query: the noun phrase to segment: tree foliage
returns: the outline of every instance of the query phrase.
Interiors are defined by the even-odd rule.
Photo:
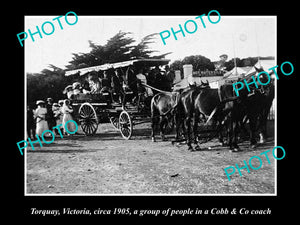
[[[89,53],[72,53],[72,60],[65,67],[70,70],[100,65],[107,63],[111,63],[124,61],[141,58],[164,58],[168,53],[153,56],[152,54],[158,51],[150,49],[149,45],[153,43],[153,39],[159,34],[151,34],[144,37],[139,43],[135,44],[136,41],[130,36],[130,32],[119,31],[116,35],[107,40],[106,44],[102,45],[99,45],[90,40],[88,41],[90,49]],[[64,99],[66,97],[61,93],[67,85],[75,81],[73,80],[79,78],[75,76],[67,77],[64,76],[65,72],[64,70],[51,64],[39,73],[27,73],[27,102],[33,102],[39,99],[46,99],[47,97],[51,97],[56,101],[60,99]]]
[[[174,70],[182,70],[182,66],[186,64],[192,64],[193,66],[193,70],[196,71],[204,71],[208,70],[211,71],[215,69],[215,67],[211,60],[201,55],[192,55],[186,57],[182,60],[177,60],[173,62],[170,66],[171,69]]]
[[[31,103],[39,99],[45,99],[48,97],[52,97],[52,98],[57,100],[61,99],[65,99],[62,93],[62,91],[65,87],[66,86],[68,81],[64,75],[64,71],[63,70],[56,67],[56,69],[54,70],[45,69],[39,73],[27,73],[27,100],[30,104]]]
[[[131,37],[127,37],[132,33],[119,31],[116,35],[109,39],[105,45],[99,45],[89,40],[89,46],[91,49],[89,53],[73,53],[72,59],[66,67],[69,69],[75,69],[110,63],[125,61],[134,59],[143,58],[162,58],[171,53],[167,53],[160,55],[152,56],[152,53],[158,52],[154,50],[150,50],[149,44],[153,43],[153,39],[158,35],[156,33],[145,36],[138,44],[134,45],[135,40]]]

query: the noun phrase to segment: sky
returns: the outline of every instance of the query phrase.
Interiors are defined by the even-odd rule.
[[[185,31],[185,37],[180,33],[177,34],[177,40],[175,40],[172,34],[166,41],[165,46],[158,34],[154,44],[148,45],[151,49],[160,51],[154,54],[173,52],[165,57],[172,62],[190,55],[202,55],[213,61],[219,60],[219,56],[223,54],[227,54],[229,59],[236,57],[242,58],[260,56],[276,56],[276,16],[222,16],[219,22],[215,24],[210,23],[206,16],[202,18],[207,28],[203,28],[200,19],[195,19],[198,15],[184,16],[83,16],[78,15],[78,21],[73,25],[68,25],[65,21],[64,16],[60,19],[63,30],[56,21],[51,20],[60,15],[48,16],[25,16],[25,33],[30,29],[32,33],[36,32],[38,25],[41,31],[41,25],[47,21],[52,21],[55,31],[50,35],[46,35],[42,33],[43,38],[40,38],[38,34],[34,35],[35,42],[33,42],[29,36],[24,42],[25,60],[25,72],[38,73],[52,64],[63,69],[72,58],[72,53],[86,53],[90,51],[88,40],[90,40],[96,44],[104,45],[106,41],[120,31],[131,32],[128,36],[133,38],[138,42],[147,35],[154,33],[159,33],[169,29],[170,33],[173,26],[174,31],[179,30],[179,23],[183,28],[186,20],[192,20],[196,22],[197,26],[197,31],[191,34]],[[48,23],[44,27],[46,32],[50,33],[52,28]],[[74,15],[68,19],[71,23],[75,22]],[[217,21],[217,16],[211,16],[211,21]],[[189,22],[190,27],[187,28],[193,31],[193,23]]]

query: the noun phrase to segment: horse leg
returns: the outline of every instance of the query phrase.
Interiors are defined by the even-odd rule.
[[[238,151],[238,148],[236,146],[236,141],[235,126],[232,116],[233,118],[232,112],[231,112],[226,116],[227,128],[227,135],[228,143],[230,151],[234,152]]]
[[[261,116],[259,118],[259,131],[260,131],[259,133],[260,139],[259,143],[264,143],[266,142],[267,132],[267,119],[268,113],[264,112],[263,112]]]
[[[151,135],[152,141],[155,142],[156,141],[155,138],[155,128],[156,120],[153,116],[152,118],[152,122],[151,126],[152,130]]]
[[[223,139],[223,132],[222,134],[223,128],[223,124],[222,124],[224,117],[221,113],[222,112],[217,111],[216,114],[215,120],[214,118],[212,122],[212,127],[216,127],[216,131],[218,136],[218,140],[220,145],[223,146],[225,145]]]
[[[229,143],[227,143],[231,151],[233,149],[232,142],[232,137],[233,129],[231,115],[228,115],[227,118],[227,142]]]
[[[178,116],[176,112],[175,117],[175,123],[176,129],[175,127],[176,131],[175,141],[176,139],[176,141],[179,140],[179,130],[181,123],[179,116]]]
[[[232,127],[233,131],[232,132],[233,138],[232,143],[233,151],[236,152],[240,150],[239,146],[238,145],[237,138],[238,134],[237,136],[238,132],[238,122],[235,120],[233,120],[232,123]]]
[[[180,126],[182,129],[182,131],[185,135],[186,131],[185,133],[184,121],[182,120],[184,120],[182,115],[181,112],[182,109],[181,109],[179,105],[175,112],[175,121],[176,131],[176,135],[175,139],[176,141],[180,140]]]
[[[257,120],[258,119],[254,117],[256,116],[252,116],[250,117],[249,117],[250,133],[250,148],[256,148],[257,144],[257,142],[255,138],[255,132]]]
[[[190,133],[191,127],[191,117],[192,116],[188,115],[184,122],[185,122],[184,126],[187,128],[186,137],[188,148],[189,151],[194,151],[194,150],[191,144],[191,131]]]
[[[162,141],[166,141],[165,134],[166,120],[165,116],[160,116],[160,132]]]
[[[223,132],[222,134],[223,129],[222,120],[218,120],[218,124],[216,128],[217,130],[218,136],[218,140],[220,145],[223,146],[225,145],[223,138]]]
[[[152,141],[154,142],[156,141],[155,136],[155,129],[157,122],[158,124],[158,119],[157,110],[154,105],[151,105],[151,126],[152,130],[151,135]]]
[[[260,130],[259,134],[260,138],[259,144],[260,143],[262,144],[266,142],[266,129],[267,131],[266,126],[266,122],[268,121],[262,121],[260,125]]]
[[[198,134],[197,130],[199,121],[200,114],[201,113],[197,110],[194,115],[194,121],[193,128],[194,138],[195,150],[199,151],[201,149],[198,143]]]

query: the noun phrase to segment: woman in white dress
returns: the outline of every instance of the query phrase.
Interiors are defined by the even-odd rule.
[[[62,123],[64,129],[64,133],[70,135],[70,133],[68,133],[68,131],[72,133],[73,132],[76,130],[76,125],[72,122],[67,123],[70,120],[73,120],[71,113],[73,112],[73,109],[71,105],[70,104],[70,100],[66,99],[65,101],[64,99],[64,103],[61,110],[63,114],[63,118]],[[67,124],[67,128],[66,130],[65,126],[66,122]]]
[[[36,135],[37,135],[41,137],[42,133],[46,130],[49,130],[47,121],[45,119],[46,113],[47,115],[47,110],[45,106],[45,102],[41,100],[39,100],[35,103],[37,104],[37,108],[34,113],[34,117],[36,120]]]

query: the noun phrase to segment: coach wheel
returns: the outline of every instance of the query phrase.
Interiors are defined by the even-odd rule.
[[[85,103],[81,105],[79,109],[79,121],[82,129],[85,134],[86,135],[90,135],[95,134],[96,130],[97,132],[98,124],[98,119],[95,110],[92,105],[88,103]]]
[[[132,134],[133,125],[130,116],[127,111],[122,111],[119,117],[119,129],[123,138],[129,140]]]

